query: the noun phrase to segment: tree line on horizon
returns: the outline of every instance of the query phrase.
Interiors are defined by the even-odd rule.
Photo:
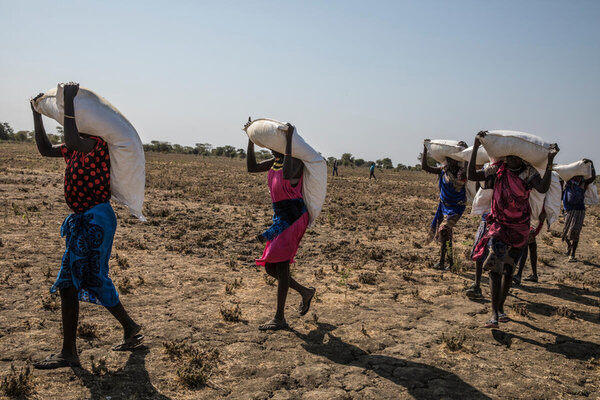
[[[222,157],[246,159],[246,152],[244,149],[228,145],[215,147],[208,143],[196,143],[195,146],[184,146],[164,141],[153,140],[149,143],[143,144],[144,152],[152,152]],[[332,166],[335,160],[338,160],[338,165],[352,168],[369,167],[374,164],[377,168],[381,169],[403,171],[420,171],[421,167],[420,163],[413,166],[410,166],[399,163],[394,167],[392,160],[388,157],[372,161],[365,160],[361,158],[356,158],[350,153],[344,153],[338,158],[332,156],[326,158],[328,166]],[[34,132],[21,130],[16,132],[7,122],[0,122],[0,141],[31,142],[35,142]],[[64,142],[64,134],[62,126],[56,126],[56,134],[48,133],[49,140],[53,144],[59,144]],[[272,152],[262,149],[255,152],[257,160],[265,160],[272,157]]]

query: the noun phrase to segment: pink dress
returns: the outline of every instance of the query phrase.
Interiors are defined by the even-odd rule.
[[[303,178],[302,176],[296,186],[292,186],[289,180],[284,179],[282,165],[276,162],[268,173],[268,184],[275,212],[273,219],[274,225],[262,235],[268,238],[262,257],[256,260],[256,264],[264,266],[267,263],[276,263],[289,261],[291,263],[295,263],[294,258],[297,252],[301,240],[308,226],[309,216],[302,199],[302,186]],[[295,208],[293,212],[281,213],[277,211],[282,203],[287,205],[291,204]],[[289,214],[296,214],[292,218],[294,222],[290,222]]]

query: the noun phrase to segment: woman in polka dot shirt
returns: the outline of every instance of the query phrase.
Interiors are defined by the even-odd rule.
[[[63,333],[62,349],[60,353],[51,355],[33,366],[40,369],[52,369],[79,365],[76,342],[80,300],[103,305],[122,325],[124,332],[124,341],[112,349],[117,351],[130,350],[142,342],[141,327],[132,320],[121,303],[115,287],[108,274],[108,266],[116,225],[116,217],[110,203],[110,157],[107,143],[100,138],[79,133],[77,129],[74,106],[74,100],[79,88],[78,84],[71,83],[64,86],[64,126],[65,144],[55,146],[51,144],[46,134],[40,114],[35,111],[33,104],[41,94],[32,100],[36,144],[41,155],[48,157],[63,157],[66,163],[64,185],[65,201],[74,213],[66,218],[61,227],[61,236],[66,237],[66,248],[56,281],[51,288],[51,292],[59,291],[61,298]]]

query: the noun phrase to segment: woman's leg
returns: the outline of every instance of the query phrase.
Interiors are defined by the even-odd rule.
[[[534,242],[530,243],[529,246],[530,260],[532,271],[532,275],[537,277],[537,244],[535,240]]]
[[[60,289],[63,333],[63,344],[61,354],[64,358],[71,359],[77,359],[76,340],[76,336],[78,324],[79,302],[76,287],[72,286],[64,289]]]
[[[277,308],[275,318],[275,320],[280,321],[285,321],[284,313],[285,309],[285,305],[290,284],[289,267],[289,262],[284,262],[276,264],[278,284],[277,295]]]
[[[120,301],[116,306],[106,308],[121,324],[123,328],[124,332],[124,339],[126,340],[133,337],[138,334],[141,329],[141,327],[133,321],[124,308]]]
[[[498,307],[498,313],[504,313],[504,304],[509,292],[512,280],[512,276],[513,268],[510,266],[506,265],[504,274],[502,274],[501,290],[500,297],[500,301]]]
[[[528,251],[528,247],[525,247],[519,259],[518,264],[518,271],[514,277],[515,280],[518,285],[521,281],[522,273],[524,269],[529,253]]]
[[[579,240],[577,239],[572,241],[571,250],[571,257],[575,259],[576,257],[576,252],[578,245]]]
[[[498,318],[499,308],[501,300],[502,280],[502,276],[495,272],[489,271],[490,285],[491,300],[492,310],[492,320],[497,320]]]

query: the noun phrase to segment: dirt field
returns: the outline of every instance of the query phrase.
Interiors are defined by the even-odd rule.
[[[474,265],[466,259],[479,219],[466,213],[454,233],[458,261],[456,271],[442,273],[429,268],[437,257],[437,246],[425,244],[426,230],[437,204],[436,178],[424,173],[379,172],[377,182],[368,180],[368,170],[340,168],[340,176],[330,180],[326,205],[316,225],[305,234],[293,273],[300,282],[317,287],[317,298],[307,317],[297,316],[298,295],[290,291],[286,316],[293,330],[261,334],[256,326],[273,316],[276,286],[252,262],[263,250],[253,237],[270,223],[271,212],[265,174],[248,175],[243,161],[191,156],[147,154],[148,179],[145,212],[150,222],[144,224],[128,216],[123,207],[115,206],[119,221],[111,263],[111,274],[131,315],[145,326],[146,346],[128,354],[109,351],[122,335],[117,322],[100,306],[81,304],[79,351],[83,368],[33,372],[33,398],[44,399],[296,399],[429,399],[600,398],[600,340],[599,329],[600,257],[600,207],[589,207],[577,264],[567,263],[560,237],[562,221],[540,235],[540,283],[513,288],[507,303],[511,321],[492,331],[481,327],[489,317],[489,301],[472,302],[463,293],[474,277]],[[63,160],[41,158],[32,144],[1,144],[0,153],[0,376],[7,376],[12,363],[19,368],[61,348],[60,300],[49,295],[65,245],[58,233],[61,222],[69,211],[63,199]],[[207,377],[207,386],[195,389],[189,385],[199,384]],[[484,295],[489,298],[487,280],[484,276]]]

